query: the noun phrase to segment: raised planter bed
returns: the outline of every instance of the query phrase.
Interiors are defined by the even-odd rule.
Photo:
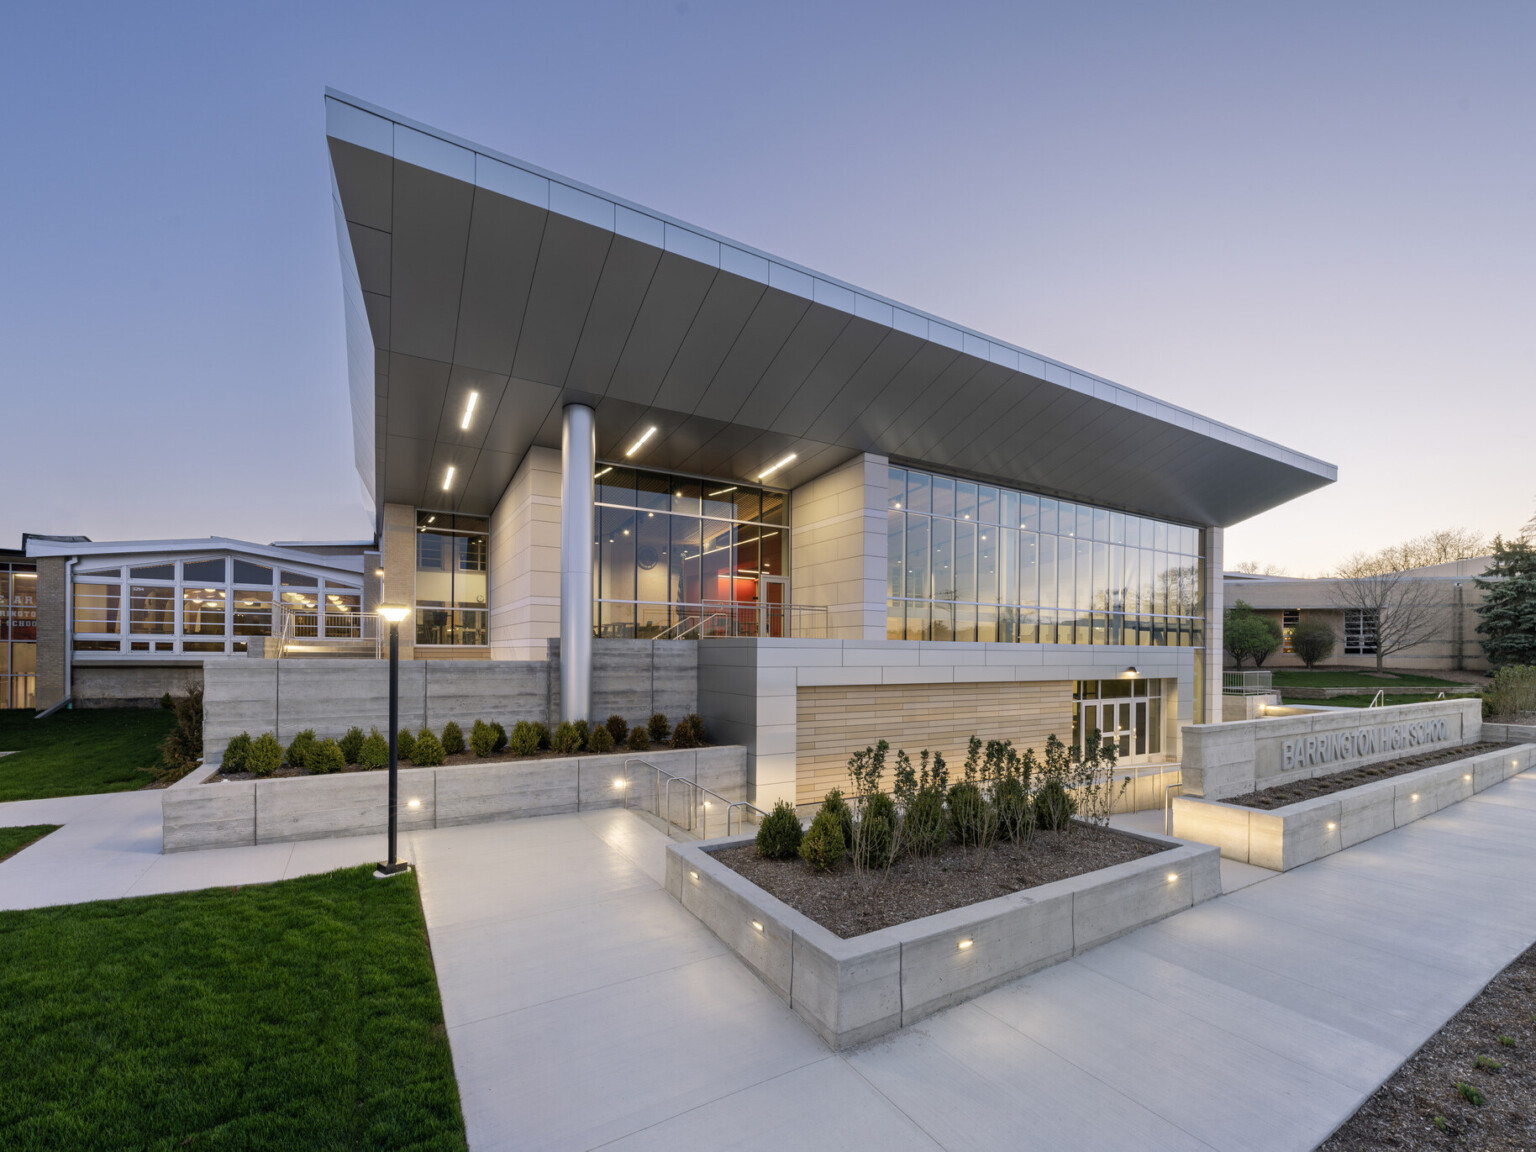
[[[630,786],[616,787],[615,780],[625,776],[625,760],[640,759],[673,776],[692,780],[731,800],[744,798],[747,786],[746,753],[741,745],[549,758],[526,758],[400,770],[400,828],[408,830],[520,818],[623,805],[628,793],[632,802],[649,803],[650,776],[642,771]],[[373,771],[214,782],[166,790],[162,800],[164,852],[378,833],[386,829],[388,771]]]
[[[711,852],[751,843],[749,836],[668,846],[666,889],[728,946],[835,1049],[866,1041],[1217,895],[1221,890],[1218,852],[1214,847],[1144,834],[1140,838],[1167,850],[1116,865],[845,939],[788,906],[717,859]]]
[[[1216,846],[1224,857],[1280,871],[1292,869],[1409,823],[1461,801],[1536,764],[1536,744],[1521,744],[1475,755],[1268,810],[1194,797],[1175,797],[1172,801],[1172,826],[1175,836]]]

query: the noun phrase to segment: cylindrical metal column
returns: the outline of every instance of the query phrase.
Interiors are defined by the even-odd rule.
[[[574,403],[563,408],[561,505],[560,720],[590,720],[593,623],[593,594],[595,412],[591,407]]]

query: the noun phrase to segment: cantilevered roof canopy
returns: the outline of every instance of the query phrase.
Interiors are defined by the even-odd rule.
[[[374,500],[488,515],[531,445],[559,446],[562,405],[576,399],[596,406],[599,457],[618,459],[647,428],[658,429],[631,461],[637,466],[747,481],[792,453],[770,483],[793,488],[863,450],[1194,525],[1230,525],[1335,480],[1336,467],[1016,347],[965,329],[328,90],[327,123],[344,278],[357,465]],[[479,394],[467,428],[461,427],[471,392]]]

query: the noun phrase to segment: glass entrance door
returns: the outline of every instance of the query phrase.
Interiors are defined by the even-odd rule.
[[[788,635],[786,616],[786,580],[778,577],[764,577],[760,579],[759,597],[762,629],[761,636],[782,638]]]
[[[1135,744],[1134,701],[1123,699],[1085,703],[1082,729],[1085,745],[1093,729],[1099,729],[1101,740],[1113,741],[1119,758],[1123,759],[1131,755]],[[1145,706],[1142,702],[1143,727]]]

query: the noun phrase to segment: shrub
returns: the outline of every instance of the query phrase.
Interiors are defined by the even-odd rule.
[[[445,752],[442,744],[429,728],[423,727],[415,737],[411,759],[413,764],[420,767],[429,767],[441,765],[445,758]]]
[[[1458,1093],[1469,1103],[1476,1107],[1482,1107],[1486,1102],[1486,1097],[1477,1087],[1465,1082],[1458,1082],[1455,1086]]]
[[[373,727],[361,746],[357,762],[363,769],[378,769],[387,767],[389,758],[388,739]]]
[[[465,740],[461,728],[456,722],[450,721],[444,726],[441,742],[445,755],[451,755],[463,753],[466,749]]]
[[[595,754],[605,754],[613,751],[615,741],[612,735],[606,726],[598,726],[593,728],[588,737],[588,749]]]
[[[493,721],[490,726],[495,735],[495,740],[492,747],[492,754],[501,753],[508,746],[508,734],[501,723]]]
[[[343,754],[345,763],[349,765],[357,764],[365,736],[359,727],[350,727],[338,743]]]
[[[845,847],[851,846],[853,841],[853,814],[840,789],[832,789],[825,796],[821,810],[830,811],[836,819],[843,837]]]
[[[566,755],[579,752],[582,746],[581,734],[574,723],[567,721],[558,725],[552,736],[551,745],[555,752]]]
[[[638,725],[629,731],[627,743],[630,749],[636,751],[647,751],[650,746],[650,737],[646,727]]]
[[[949,829],[944,804],[944,791],[933,787],[919,790],[909,805],[902,823],[902,847],[904,851],[919,855],[929,855],[939,850],[948,841]]]
[[[629,726],[622,716],[615,714],[606,719],[606,726],[616,745],[622,744],[627,740],[629,733]]]
[[[695,747],[701,746],[706,743],[704,724],[701,716],[697,713],[691,713],[685,718],[692,732]]]
[[[954,838],[962,846],[975,848],[984,846],[990,842],[995,831],[995,812],[987,801],[978,785],[969,781],[962,781],[949,788],[948,800],[951,830]]]
[[[483,758],[492,754],[494,750],[496,741],[496,734],[491,725],[477,719],[472,726],[469,742],[470,748],[475,756]]]
[[[866,798],[854,839],[855,862],[857,866],[867,868],[883,868],[891,864],[895,857],[895,834],[897,822],[897,810],[893,799],[885,793],[877,793]]]
[[[808,831],[804,834],[799,847],[800,856],[816,871],[825,871],[838,863],[845,854],[846,848],[841,824],[836,813],[824,807],[817,812]]]
[[[1302,659],[1308,669],[1332,655],[1336,642],[1335,632],[1325,623],[1315,619],[1302,620],[1293,628],[1291,640],[1293,652]]]
[[[416,739],[409,729],[402,728],[398,733],[396,739],[397,756],[401,759],[410,760],[415,764],[415,745]]]
[[[671,747],[675,749],[685,749],[697,747],[697,742],[693,727],[686,719],[678,723],[673,731],[671,739]]]
[[[178,779],[194,768],[203,755],[203,691],[201,687],[189,687],[185,695],[173,699],[170,706],[175,715],[175,725],[160,743],[163,766],[153,773],[160,779]]]
[[[537,738],[536,750],[541,749],[549,750],[552,746],[552,735],[549,726],[543,722],[535,721],[533,725]]]
[[[999,779],[993,786],[993,803],[996,813],[997,832],[1011,842],[1019,842],[1027,837],[1033,825],[1033,811],[1025,784],[1016,776]]]
[[[775,805],[771,813],[763,819],[756,836],[756,849],[759,856],[769,859],[781,860],[794,858],[799,852],[804,833],[794,807],[788,801],[780,800]]]
[[[248,771],[248,759],[252,745],[252,739],[248,732],[243,731],[231,739],[226,747],[221,764],[221,772],[231,773]]]
[[[165,710],[172,710],[174,706],[172,694],[165,691],[160,699],[159,706]]]
[[[575,729],[576,729],[579,739],[578,751],[587,748],[591,732],[589,724],[586,720],[582,719],[572,722]]]
[[[652,742],[660,742],[666,740],[670,728],[668,720],[664,713],[657,712],[650,717],[648,723],[648,732]]]
[[[308,771],[318,774],[328,774],[342,771],[346,766],[346,759],[339,745],[334,739],[326,738],[312,744],[308,751]]]
[[[1059,831],[1067,829],[1077,808],[1076,801],[1066,789],[1059,779],[1046,779],[1035,795],[1033,804],[1035,824],[1040,828],[1051,831]]]
[[[540,736],[534,723],[524,720],[515,724],[509,738],[508,747],[515,756],[526,756],[535,754],[540,749]]]
[[[297,733],[287,750],[286,756],[288,764],[293,767],[306,769],[310,767],[309,760],[313,749],[317,742],[314,729],[306,729]]]
[[[1498,669],[1493,676],[1493,683],[1484,691],[1485,712],[1492,715],[1503,716],[1536,711],[1536,666],[1524,665],[1508,665]]]
[[[271,777],[282,764],[284,755],[283,747],[273,734],[269,732],[264,733],[253,741],[247,759],[247,770],[259,777]]]

